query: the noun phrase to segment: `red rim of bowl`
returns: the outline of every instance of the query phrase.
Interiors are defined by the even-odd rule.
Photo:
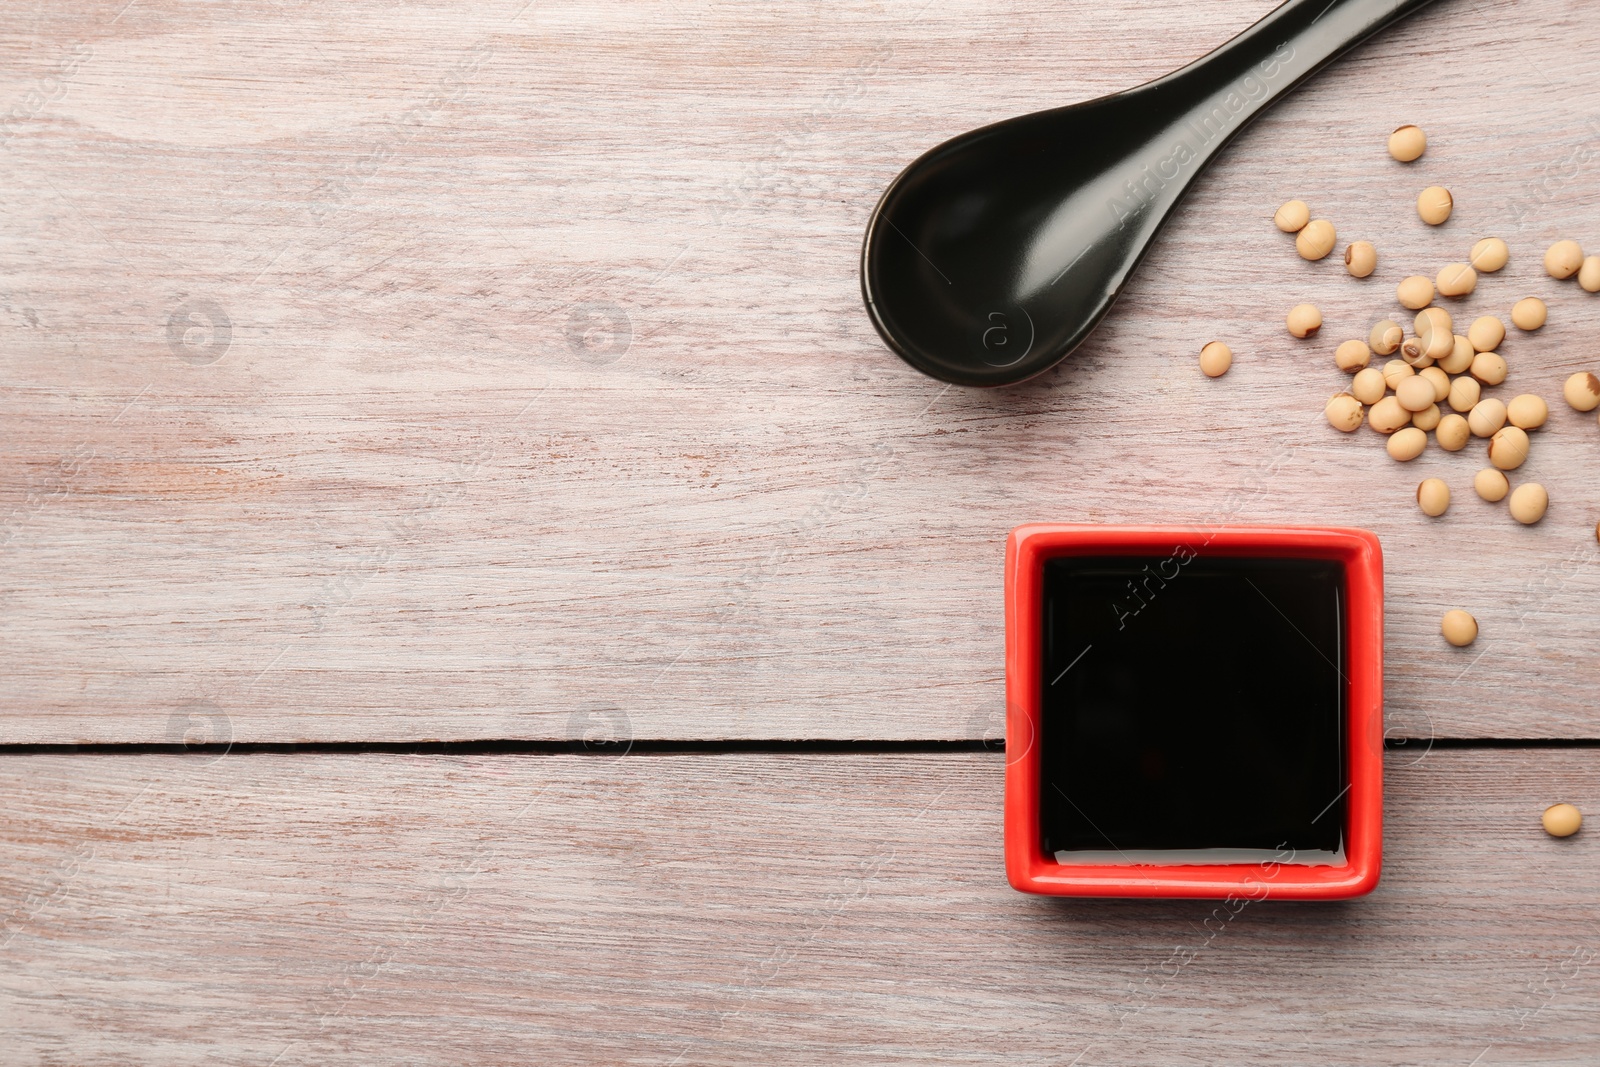
[[[1021,891],[1058,896],[1278,899],[1336,899],[1365,895],[1376,886],[1381,869],[1383,728],[1382,721],[1382,553],[1377,537],[1365,530],[1329,527],[1173,526],[1114,526],[1030,524],[1012,530],[1006,549],[1006,658],[1007,692],[1004,833],[1007,876],[1013,886]],[[1345,573],[1347,662],[1346,752],[1348,772],[1344,866],[1316,866],[1279,863],[1151,865],[1063,865],[1043,852],[1039,823],[1040,753],[1033,741],[1039,736],[1042,576],[1046,560],[1067,555],[1167,555],[1185,548],[1198,555],[1329,559],[1341,562]]]

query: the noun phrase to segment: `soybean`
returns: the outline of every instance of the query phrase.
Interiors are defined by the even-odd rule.
[[[1484,238],[1474,245],[1469,257],[1470,265],[1479,272],[1486,273],[1496,272],[1504,267],[1509,257],[1509,251],[1506,242],[1498,238]]]
[[[1362,424],[1364,414],[1362,404],[1348,393],[1339,393],[1330,398],[1325,407],[1325,415],[1330,425],[1343,432],[1352,432]]]
[[[1477,274],[1470,265],[1463,263],[1453,263],[1446,266],[1439,271],[1435,281],[1439,294],[1448,297],[1459,297],[1468,295],[1474,291],[1477,281]]]
[[[1508,506],[1511,516],[1521,524],[1530,525],[1538,522],[1544,517],[1549,505],[1548,493],[1542,485],[1530,482],[1519,486],[1512,492]]]
[[[1286,318],[1287,328],[1291,335],[1297,338],[1305,338],[1316,333],[1322,324],[1322,317],[1319,309],[1310,304],[1300,304],[1291,309]]]
[[[1499,469],[1486,468],[1479,471],[1474,478],[1474,489],[1483,500],[1493,503],[1502,500],[1509,493],[1509,483],[1506,477]]]
[[[1451,384],[1449,376],[1438,367],[1430,367],[1418,372],[1418,377],[1426,379],[1433,385],[1433,398],[1435,402],[1445,401],[1449,395]]]
[[[1446,400],[1453,410],[1463,413],[1469,412],[1478,404],[1481,394],[1481,387],[1477,379],[1464,375],[1452,380]]]
[[[1507,419],[1510,424],[1526,431],[1540,428],[1548,418],[1548,405],[1542,398],[1532,394],[1523,394],[1514,398],[1506,405]]]
[[[1581,811],[1573,805],[1566,803],[1558,803],[1547,808],[1541,816],[1541,823],[1544,829],[1549,835],[1560,838],[1571,836],[1580,829],[1582,821]]]
[[[1393,354],[1400,346],[1404,338],[1404,332],[1399,325],[1390,320],[1383,320],[1374,325],[1369,335],[1368,343],[1374,353],[1385,356]]]
[[[1424,431],[1434,430],[1441,421],[1441,413],[1437,404],[1431,403],[1425,408],[1412,414],[1412,426]]]
[[[1302,258],[1313,261],[1320,260],[1330,254],[1336,244],[1336,232],[1332,223],[1324,218],[1308,222],[1296,235],[1296,249]]]
[[[1600,405],[1600,378],[1592,373],[1580,372],[1570,376],[1563,385],[1563,397],[1571,407],[1580,412],[1588,412]]]
[[[1357,241],[1347,245],[1345,253],[1345,264],[1348,272],[1352,277],[1363,278],[1370,276],[1376,268],[1377,254],[1374,246],[1368,241]]]
[[[1358,339],[1352,339],[1341,343],[1335,353],[1336,364],[1341,370],[1352,374],[1367,367],[1370,363],[1372,352],[1368,344]]]
[[[1274,215],[1273,221],[1280,230],[1287,233],[1296,233],[1304,228],[1310,220],[1310,213],[1308,205],[1303,201],[1295,199],[1283,204]]]
[[[1435,286],[1432,280],[1423,276],[1417,275],[1405,278],[1396,286],[1396,297],[1403,306],[1411,310],[1418,310],[1428,306],[1435,296]]]
[[[1446,374],[1459,374],[1467,371],[1476,353],[1467,337],[1458,334],[1453,336],[1453,346],[1451,354],[1438,361],[1439,366]]]
[[[1418,370],[1431,366],[1435,362],[1434,358],[1427,353],[1424,342],[1418,338],[1412,337],[1402,343],[1400,350],[1401,359],[1408,365]]]
[[[1470,409],[1467,416],[1469,427],[1474,435],[1481,438],[1490,438],[1504,427],[1506,420],[1506,407],[1500,400],[1490,397],[1480,401]]]
[[[1204,345],[1200,353],[1199,364],[1204,374],[1213,378],[1221,376],[1229,370],[1232,360],[1232,353],[1229,346],[1219,341],[1214,341]]]
[[[1435,439],[1441,449],[1451,452],[1461,450],[1468,442],[1471,435],[1467,419],[1459,414],[1444,415],[1435,430]]]
[[[1382,434],[1389,435],[1407,426],[1411,419],[1411,413],[1402,407],[1394,396],[1385,396],[1372,405],[1367,414],[1368,425],[1374,430]]]
[[[1585,258],[1578,273],[1578,283],[1586,291],[1591,293],[1600,292],[1600,256],[1591,255]]]
[[[1441,332],[1453,338],[1453,319],[1447,310],[1436,306],[1428,306],[1418,311],[1413,320],[1413,327],[1418,337],[1425,337],[1435,332]]]
[[[1395,397],[1406,410],[1415,413],[1434,403],[1434,384],[1427,379],[1417,374],[1400,382],[1395,389]]]
[[[1427,478],[1419,484],[1416,495],[1419,508],[1430,517],[1438,517],[1447,511],[1450,501],[1450,491],[1446,483],[1438,478]]]
[[[1544,255],[1544,266],[1547,272],[1552,278],[1563,280],[1571,277],[1579,271],[1584,258],[1584,253],[1578,242],[1571,240],[1561,240],[1550,246]]]
[[[1420,218],[1429,225],[1439,225],[1447,221],[1453,211],[1453,198],[1449,190],[1439,186],[1432,186],[1422,191],[1417,200],[1417,210]]]
[[[1442,478],[1424,478],[1420,485],[1416,486],[1416,506],[1421,507],[1423,514],[1430,518],[1438,518],[1450,509],[1450,486],[1446,485]]]
[[[1384,397],[1387,387],[1382,371],[1376,368],[1369,367],[1356,373],[1350,384],[1350,393],[1363,404],[1373,404]]]
[[[1490,438],[1487,454],[1489,461],[1493,466],[1502,470],[1514,470],[1521,466],[1528,458],[1529,442],[1526,432],[1514,426],[1504,426]]]
[[[1505,360],[1494,352],[1478,353],[1473,359],[1469,369],[1471,375],[1484,385],[1494,386],[1502,383],[1506,378],[1508,370]]]
[[[1467,335],[1473,349],[1477,352],[1496,351],[1506,334],[1504,324],[1496,316],[1481,316],[1473,321]]]
[[[1524,331],[1534,331],[1546,324],[1548,311],[1546,304],[1537,297],[1527,297],[1517,302],[1512,309],[1511,317],[1514,325]]]
[[[1398,128],[1389,136],[1387,148],[1392,157],[1398,161],[1409,163],[1420,157],[1426,151],[1426,134],[1417,126],[1408,124]]]
[[[1416,371],[1402,359],[1389,360],[1383,367],[1381,372],[1387,386],[1391,390],[1396,388],[1399,382],[1414,375]]]
[[[1455,349],[1455,338],[1452,318],[1444,309],[1436,307],[1426,307],[1416,314],[1413,325],[1424,352],[1430,359],[1437,360],[1449,357]]]
[[[1424,431],[1414,426],[1407,426],[1398,430],[1391,435],[1386,447],[1391,458],[1403,462],[1413,460],[1424,451],[1428,437]]]
[[[1441,621],[1441,635],[1453,646],[1464,647],[1473,643],[1478,633],[1478,625],[1474,617],[1465,611],[1457,609],[1445,613]]]

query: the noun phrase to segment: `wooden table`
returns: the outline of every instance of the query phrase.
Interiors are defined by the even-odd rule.
[[[1130,86],[1197,57],[1271,9],[1270,0],[783,4],[494,0],[486,5],[115,0],[0,10],[0,359],[0,620],[3,825],[0,1060],[9,1063],[509,1063],[1572,1064],[1600,1063],[1600,852],[1589,838],[1548,839],[1537,816],[1558,799],[1600,812],[1596,678],[1600,427],[1558,401],[1567,374],[1599,367],[1600,298],[1543,276],[1541,251],[1563,236],[1600,248],[1600,23],[1580,0],[1445,0],[1361,48],[1245,131],[1197,184],[1108,321],[1067,364],[1018,389],[975,393],[923,379],[884,350],[861,309],[856,267],[866,214],[896,171],[933,143],[985,122]],[[1048,902],[1005,887],[999,845],[1003,535],[1027,521],[1343,523],[1377,531],[1387,551],[1388,843],[1384,881],[1372,898],[1336,905]],[[1504,397],[1536,391],[1554,403],[1520,478],[1550,487],[1550,516],[1526,529],[1470,492],[1482,445],[1394,464],[1373,432],[1335,433],[1320,408],[1344,384],[1330,351],[1392,314],[1398,278],[1436,270],[1491,233],[1509,240],[1513,262],[1451,308],[1462,322],[1535,294],[1551,303],[1547,328],[1507,338]],[[1291,196],[1381,250],[1372,279],[1299,259],[1268,219]],[[1431,183],[1449,185],[1459,206],[1445,227],[1422,227],[1411,201]],[[1475,613],[1483,636],[1465,651],[1443,645],[1437,619],[1451,606]],[[1428,130],[1428,155],[1402,168],[1382,142],[1403,121]],[[1456,492],[1444,518],[1423,518],[1411,493],[1436,474]],[[1319,337],[1294,342],[1282,316],[1302,300],[1325,312]],[[1194,357],[1214,337],[1237,352],[1226,378],[1204,379]]]

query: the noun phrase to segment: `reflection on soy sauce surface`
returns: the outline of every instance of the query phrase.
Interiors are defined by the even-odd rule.
[[[1344,735],[1343,567],[1335,561],[1193,557],[1067,557],[1048,561],[1044,567],[1041,768],[1041,822],[1044,850],[1062,862],[1250,862],[1273,858],[1300,863],[1342,863],[1345,776]]]

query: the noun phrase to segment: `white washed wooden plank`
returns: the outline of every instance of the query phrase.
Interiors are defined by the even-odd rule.
[[[1552,300],[1551,326],[1505,344],[1514,389],[1554,394],[1566,373],[1592,365],[1600,302],[1539,276],[1538,252],[1561,235],[1600,243],[1600,98],[1590,86],[1600,27],[1577,0],[1530,0],[1508,36],[1505,5],[1479,0],[1437,5],[1362,48],[1247,131],[1198,185],[1110,320],[1074,360],[1031,385],[997,393],[947,391],[900,365],[875,338],[861,308],[855,269],[866,212],[901,165],[944,137],[1012,113],[1114,91],[1188,61],[1270,9],[1262,2],[725,5],[688,2],[458,6],[239,4],[224,9],[142,0],[131,7],[51,5],[0,12],[0,116],[22,109],[0,148],[8,208],[0,222],[0,579],[5,740],[166,740],[196,706],[214,707],[240,740],[562,737],[602,709],[642,737],[977,737],[1000,721],[1000,547],[1007,528],[1027,520],[1333,522],[1375,529],[1389,551],[1389,705],[1398,731],[1422,736],[1595,736],[1586,660],[1597,643],[1600,430],[1559,404],[1524,473],[1548,484],[1555,504],[1543,525],[1523,530],[1469,492],[1479,450],[1394,465],[1370,433],[1342,439],[1321,423],[1321,401],[1341,385],[1327,353],[1384,313],[1398,276],[1437,267],[1492,231],[1512,240],[1514,263],[1461,305],[1469,317],[1535,291]],[[1364,283],[1296,258],[1266,216],[1292,194],[1382,249],[1379,272]],[[174,354],[168,320],[211,308],[231,323],[222,358],[200,367]],[[1450,184],[1460,205],[1450,225],[1426,232],[1408,206],[1418,186]],[[1428,128],[1430,153],[1412,169],[1386,159],[1382,137],[1402,120]],[[1465,653],[1441,645],[1436,619],[1457,605],[1479,616],[1484,638]],[[1286,307],[1309,298],[1325,310],[1323,340],[1293,344],[1280,328]],[[1417,480],[1447,476],[1457,504],[1435,523],[1410,504]],[[1213,336],[1239,352],[1226,379],[1202,379],[1193,356]]]
[[[1329,904],[1254,903],[1227,920],[1211,918],[1216,902],[1061,901],[1021,896],[1003,883],[999,828],[1000,757],[982,754],[412,758],[389,756],[11,756],[0,762],[6,809],[0,903],[5,909],[0,999],[7,1062],[142,1063],[542,1062],[627,1064],[789,1062],[891,1063],[1188,1064],[1416,1063],[1589,1065],[1600,1036],[1595,1000],[1598,854],[1587,830],[1565,841],[1543,835],[1538,813],[1556,799],[1597,808],[1595,750],[1390,753],[1384,881],[1370,898]]]

